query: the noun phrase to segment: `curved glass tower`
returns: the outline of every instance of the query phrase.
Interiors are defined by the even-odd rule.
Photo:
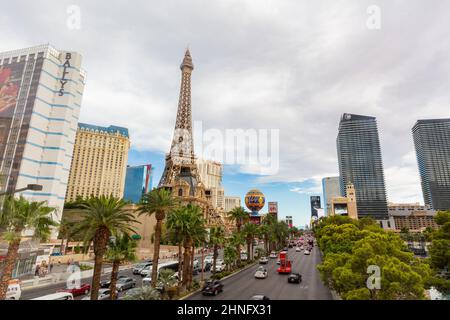
[[[376,119],[375,117],[366,116],[351,114],[344,114],[341,118],[337,140],[337,148],[339,165],[341,194],[346,195],[346,187],[349,183],[353,183],[355,187],[358,212],[359,219],[367,215],[378,220],[388,220],[388,214],[387,201],[381,150]]]

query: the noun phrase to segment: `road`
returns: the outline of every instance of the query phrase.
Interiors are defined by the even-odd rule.
[[[29,300],[54,293],[61,289],[65,289],[66,285],[65,283],[55,283],[57,284],[52,284],[35,288],[22,290],[22,294],[20,300]],[[136,280],[137,285],[135,286],[138,288],[142,287],[142,279],[144,278],[139,275],[132,275],[132,269],[127,270],[123,270],[119,272],[119,276],[125,276],[130,277]],[[92,276],[81,280],[82,285],[86,283],[91,284],[92,280]],[[111,275],[110,273],[106,273],[101,277],[102,281],[110,279]],[[211,275],[211,272],[204,272],[204,279],[208,279]],[[192,277],[200,281],[201,273]],[[86,296],[75,297],[76,300],[80,300]],[[123,296],[127,292],[122,292],[124,293],[119,293],[119,298]],[[218,256],[221,258],[223,254],[221,251]],[[200,258],[199,260],[201,261],[201,256],[196,256],[196,258]]]
[[[267,296],[272,300],[332,300],[332,296],[330,291],[321,281],[316,266],[321,263],[320,251],[315,247],[309,256],[303,254],[303,252],[295,252],[295,248],[289,249],[289,259],[293,261],[293,272],[302,274],[303,281],[299,284],[289,284],[287,281],[287,275],[279,275],[275,270],[279,267],[276,263],[276,259],[269,259],[269,264],[265,265],[268,272],[268,279],[255,279],[254,274],[259,265],[256,265],[237,274],[223,281],[224,287],[224,291],[217,296],[203,296],[200,292],[192,296],[186,300],[247,300],[253,296],[261,294]]]

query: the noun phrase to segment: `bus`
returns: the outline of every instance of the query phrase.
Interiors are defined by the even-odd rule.
[[[278,273],[281,274],[290,274],[292,270],[291,260],[288,260],[288,253],[285,251],[283,251],[279,253],[280,266],[277,270]]]

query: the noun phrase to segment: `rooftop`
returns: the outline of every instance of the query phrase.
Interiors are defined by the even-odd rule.
[[[106,127],[88,124],[83,123],[79,123],[78,125],[79,129],[90,131],[113,134],[119,134],[128,138],[129,138],[129,133],[128,129],[123,127],[113,126]]]

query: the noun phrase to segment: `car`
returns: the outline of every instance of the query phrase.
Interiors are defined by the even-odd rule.
[[[281,264],[280,258],[279,260],[278,258],[276,264],[279,265]]]
[[[268,259],[267,257],[262,257],[259,259],[259,263],[262,264],[267,264],[269,260]]]
[[[302,276],[300,274],[296,273],[291,273],[290,275],[289,273],[288,279],[288,283],[300,283],[302,280]]]
[[[214,259],[213,256],[214,255],[209,255],[204,258],[204,262],[205,264],[208,263],[212,264]]]
[[[143,269],[147,267],[152,266],[152,262],[146,262],[144,263],[140,263],[136,265],[133,269],[133,274],[135,275],[139,275]]]
[[[111,283],[111,281],[109,278],[108,280],[102,281],[100,282],[100,286],[101,288],[105,288],[105,289],[110,287]],[[129,278],[125,276],[119,276],[117,279],[117,281],[123,278]]]
[[[223,292],[223,288],[224,286],[222,282],[218,280],[208,280],[205,284],[202,290],[202,294],[205,295],[216,295],[221,292]]]
[[[295,250],[297,252],[301,252],[301,248],[300,247],[296,247]]]
[[[268,275],[268,273],[266,269],[264,267],[260,266],[256,271],[254,275],[255,278],[258,279],[266,279]]]
[[[70,300],[74,300],[74,298],[72,294],[68,292],[58,292],[56,293],[47,295],[32,299],[30,300]]]
[[[98,300],[111,300],[111,291],[112,290],[103,288],[104,289],[99,289],[98,296]],[[83,300],[91,300],[91,297],[89,296],[87,296],[82,299]],[[119,294],[119,293],[116,289],[116,299],[118,298]]]
[[[284,251],[288,252],[289,247],[288,249],[288,247],[284,247],[283,250]]]
[[[136,287],[136,280],[129,278],[125,277],[127,278],[122,278],[117,280],[116,287],[119,292],[134,288]]]
[[[226,266],[225,262],[222,260],[217,260],[216,263],[215,270],[213,271],[217,272],[221,272],[225,270]]]
[[[8,286],[6,294],[6,300],[20,300],[21,294],[22,293],[21,290],[20,281],[18,280],[11,280],[8,285]]]
[[[270,300],[270,298],[264,295],[256,295],[252,296],[249,300]]]
[[[145,267],[145,268],[141,270],[140,275],[144,278],[150,276],[152,271],[152,266],[149,266]]]
[[[83,284],[76,288],[68,288],[62,289],[57,291],[57,293],[71,293],[74,297],[84,295],[90,294],[89,293],[91,289],[91,285],[89,284]]]
[[[210,271],[212,267],[212,262],[207,261],[209,262],[204,261],[203,267],[203,271],[206,272]],[[200,266],[200,271],[202,271],[201,268]]]
[[[269,258],[274,259],[278,258],[277,257],[277,253],[274,251],[272,251],[269,256]]]
[[[309,250],[305,250],[304,253],[304,255],[310,255],[310,251]]]
[[[247,253],[241,253],[240,256],[241,261],[247,261],[248,260],[248,256]]]
[[[293,244],[291,242],[288,246],[288,248],[293,248]]]

